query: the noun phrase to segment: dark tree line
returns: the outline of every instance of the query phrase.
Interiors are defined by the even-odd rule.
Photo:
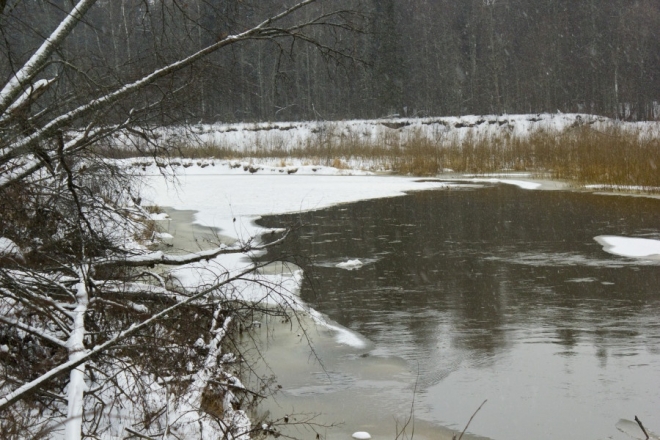
[[[325,47],[308,46],[303,40],[273,40],[261,45],[235,44],[230,50],[216,53],[148,93],[155,95],[168,91],[160,106],[167,106],[172,120],[154,120],[155,124],[184,119],[190,122],[364,118],[396,114],[411,116],[554,112],[588,112],[629,119],[658,118],[660,95],[660,3],[656,0],[328,0],[318,2],[307,12],[310,16],[341,7],[357,12],[347,19],[359,32],[339,26],[319,26],[311,32]],[[80,27],[63,50],[75,66],[51,63],[50,75],[69,75],[69,89],[57,91],[68,100],[89,90],[98,90],[98,82],[112,86],[118,71],[125,77],[137,76],[162,62],[252,26],[255,19],[282,8],[281,0],[104,0],[89,12],[86,27]],[[54,23],[61,19],[64,0],[42,1],[28,0],[4,7],[1,76],[6,77]],[[78,52],[86,58],[75,59]]]

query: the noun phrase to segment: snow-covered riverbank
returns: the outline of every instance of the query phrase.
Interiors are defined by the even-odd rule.
[[[408,118],[366,120],[241,123],[227,124],[198,124],[187,127],[177,126],[155,128],[154,132],[160,142],[176,145],[210,146],[239,153],[281,153],[316,145],[329,145],[350,139],[357,143],[384,143],[392,147],[392,141],[423,137],[452,142],[470,138],[508,136],[524,137],[542,131],[559,132],[571,127],[590,126],[599,130],[615,127],[645,136],[657,136],[660,131],[660,127],[657,122],[624,122],[596,115],[582,114],[538,114],[500,115],[470,115],[454,117]],[[113,142],[116,146],[141,144],[143,140],[134,134],[124,133]]]
[[[568,189],[567,185],[555,181],[533,180],[529,174],[513,173],[486,176],[464,175],[452,175],[442,179],[425,179],[388,175],[377,175],[359,170],[303,165],[295,166],[295,173],[285,172],[292,168],[256,163],[249,164],[260,172],[245,172],[248,164],[235,161],[201,160],[188,162],[186,167],[179,163],[167,166],[167,171],[176,177],[175,183],[160,175],[164,167],[148,160],[132,159],[127,164],[144,164],[141,172],[144,176],[143,196],[145,203],[193,212],[193,220],[198,228],[209,228],[204,240],[212,239],[215,233],[218,239],[247,242],[269,232],[254,223],[262,216],[309,211],[340,204],[372,199],[401,196],[411,191],[438,190],[450,190],[457,185],[464,185],[469,182],[477,185],[499,183],[515,185],[526,190],[545,190]],[[193,286],[211,281],[224,270],[243,270],[250,260],[240,254],[218,256],[212,263],[198,263],[177,269],[173,274],[185,285]],[[605,251],[632,258],[650,255],[649,251],[639,249],[642,240],[625,237],[607,237],[609,241],[616,240],[617,247],[607,245],[604,239],[598,238]],[[284,272],[260,274],[272,285],[279,285],[294,298],[297,291],[297,283],[301,275],[288,266]],[[244,298],[274,301],[273,296],[265,298],[258,288],[247,283],[240,294]],[[345,343],[363,345],[357,336],[352,338],[340,330],[338,338]],[[644,240],[645,247],[658,245],[654,240]],[[192,241],[188,250],[194,250],[200,243]]]
[[[168,184],[159,174],[160,168],[153,164],[145,166],[145,197],[150,203],[193,211],[194,221],[200,227],[211,227],[219,234],[244,241],[268,232],[254,223],[260,216],[320,209],[338,204],[383,197],[396,197],[411,191],[434,190],[451,191],[456,185],[506,183],[530,190],[557,189],[566,188],[555,182],[533,181],[528,175],[468,176],[454,176],[454,181],[369,174],[318,167],[303,168],[291,174],[264,166],[263,172],[251,173],[220,161],[176,167],[178,185]],[[315,361],[310,359],[306,340],[298,329],[281,328],[275,322],[264,335],[271,354],[272,371],[280,376],[287,392],[268,407],[274,414],[290,414],[303,408],[315,413],[326,413],[327,417],[314,420],[329,423],[342,420],[348,425],[337,430],[327,438],[337,438],[356,430],[363,429],[380,435],[373,438],[384,438],[393,433],[391,425],[374,423],[380,410],[399,416],[404,414],[411,399],[410,388],[414,382],[414,375],[396,358],[378,358],[379,369],[374,370],[373,358],[361,356],[369,353],[371,343],[362,336],[329,321],[312,310],[306,309],[310,313],[303,319],[316,345],[316,354],[321,356],[327,371],[338,371],[329,377],[331,391],[328,399],[308,399],[308,385],[302,378],[321,374]],[[217,273],[213,268],[236,270],[249,263],[240,256],[225,256],[208,263],[201,263],[178,270],[175,275],[186,284],[194,285]],[[285,271],[260,274],[273,286],[279,286],[287,303],[306,308],[297,296],[300,274],[295,267],[283,267]],[[624,237],[598,237],[598,241],[605,246],[604,250],[631,257],[649,255],[638,250],[639,239]],[[354,406],[339,401],[348,391],[343,388],[340,371],[349,368],[368,385]],[[239,289],[243,298],[271,301],[275,297],[247,283]],[[423,432],[421,426],[415,435],[421,438],[440,438],[447,431],[438,426],[424,425]],[[389,395],[388,402],[397,402],[394,408],[372,411],[362,419],[358,414],[363,407],[381,408],[375,402],[383,400],[383,392]],[[630,252],[621,251],[622,242]],[[198,246],[193,240],[188,240],[191,246]],[[176,236],[177,225],[170,232]],[[606,246],[615,240],[617,246]],[[654,240],[644,240],[645,245]],[[340,410],[346,405],[348,410]]]
[[[389,438],[395,435],[395,417],[403,417],[410,409],[411,395],[410,388],[414,381],[414,375],[402,359],[386,357],[362,357],[373,348],[368,340],[306,307],[297,297],[300,278],[295,267],[281,266],[282,271],[259,274],[260,284],[240,285],[241,296],[256,300],[278,301],[263,285],[278,286],[283,301],[307,311],[298,317],[293,326],[273,320],[263,327],[255,329],[255,335],[262,341],[267,365],[261,364],[265,375],[274,374],[285,389],[274,399],[268,399],[260,408],[276,419],[287,415],[322,425],[340,422],[344,424],[325,432],[325,439],[349,438],[353,431],[368,430],[374,438]],[[161,206],[171,206],[179,210],[193,210],[196,232],[191,231],[184,223],[192,211],[177,211],[171,214],[174,221],[169,225],[176,246],[187,246],[194,250],[201,244],[193,236],[202,238],[203,226],[212,227],[203,238],[212,239],[215,232],[244,241],[265,232],[253,222],[262,215],[319,209],[338,204],[374,198],[401,196],[408,191],[452,188],[452,184],[391,176],[337,176],[335,170],[326,169],[295,174],[238,174],[217,164],[214,174],[207,167],[191,166],[179,175],[179,187],[167,185],[154,166],[147,170],[147,200]],[[221,269],[238,270],[250,263],[240,256],[223,256],[208,263],[191,265],[175,271],[175,277],[191,285],[209,280]],[[323,369],[330,371],[350,371],[361,377],[364,388],[359,397],[344,397],[352,391],[343,384],[340,376],[329,375],[331,392],[322,392],[329,398],[318,399],[308,391],[310,378],[317,378]],[[420,420],[416,428],[416,436],[422,439],[451,438],[452,431]],[[314,435],[301,425],[294,434]],[[308,338],[312,339],[315,358],[311,357]]]

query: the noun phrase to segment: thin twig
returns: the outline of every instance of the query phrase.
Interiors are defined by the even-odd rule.
[[[487,401],[487,398],[477,409],[470,418],[464,429],[461,434],[458,438],[458,440],[460,440],[463,438],[462,437],[468,428],[471,422],[476,415],[483,406]]]
[[[645,435],[647,440],[650,438],[641,421],[637,416],[635,416],[635,420],[638,424],[642,430]]]
[[[138,432],[127,427],[124,427],[124,430],[133,436],[136,436],[143,439],[153,440],[153,437],[148,436],[138,433]]]

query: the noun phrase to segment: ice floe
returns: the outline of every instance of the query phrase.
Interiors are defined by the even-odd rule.
[[[607,252],[615,255],[633,258],[643,258],[660,259],[660,240],[649,239],[619,236],[604,236],[596,236],[594,240],[603,246],[603,250]]]

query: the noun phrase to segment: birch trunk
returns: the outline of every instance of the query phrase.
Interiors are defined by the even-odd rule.
[[[81,439],[82,432],[83,404],[84,394],[86,387],[84,379],[86,363],[83,363],[71,370],[67,396],[68,404],[67,417],[65,423],[65,440],[77,440]],[[84,267],[78,271],[80,281],[76,287],[76,295],[77,305],[73,312],[73,327],[67,343],[69,354],[69,361],[76,361],[81,359],[85,356],[86,352],[84,344],[85,331],[85,316],[89,302],[89,296],[86,283],[88,268]]]

